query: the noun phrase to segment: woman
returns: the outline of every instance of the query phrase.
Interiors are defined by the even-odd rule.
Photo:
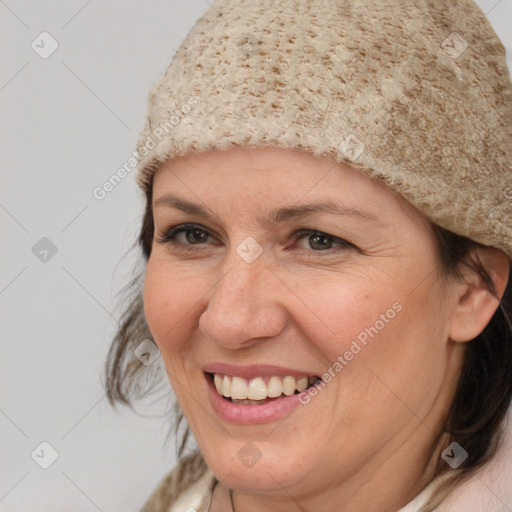
[[[150,94],[147,123],[138,141],[139,183],[146,196],[146,211],[139,240],[145,259],[143,296],[139,281],[110,353],[107,369],[110,400],[128,401],[138,377],[150,377],[152,370],[131,354],[145,337],[154,338],[179,405],[177,426],[184,416],[199,446],[160,483],[143,511],[398,511],[429,511],[494,455],[512,394],[511,288],[509,278],[512,254],[511,172],[512,152],[512,89],[501,44],[480,9],[471,1],[440,2],[297,0],[292,2],[220,0],[199,20]],[[180,448],[183,456],[188,428]]]

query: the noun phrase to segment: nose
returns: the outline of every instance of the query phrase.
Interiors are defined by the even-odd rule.
[[[287,318],[286,309],[279,303],[279,296],[283,294],[282,284],[261,258],[249,264],[235,254],[225,268],[225,272],[211,292],[207,306],[199,320],[199,328],[206,337],[218,345],[229,349],[245,348],[254,344],[264,338],[276,337],[285,329]]]

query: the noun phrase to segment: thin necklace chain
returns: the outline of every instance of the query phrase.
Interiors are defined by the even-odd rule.
[[[219,486],[220,482],[216,481],[215,485],[212,491],[212,494],[208,508],[208,512],[211,512],[213,503],[213,498],[215,494],[220,488]],[[235,512],[233,501],[233,491],[232,489],[228,489],[229,498],[231,505],[231,512]]]

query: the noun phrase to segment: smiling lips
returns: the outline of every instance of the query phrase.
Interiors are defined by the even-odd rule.
[[[202,369],[207,385],[210,404],[218,417],[227,422],[242,425],[254,425],[268,423],[281,420],[302,404],[300,398],[309,388],[318,382],[320,378],[304,369],[294,369],[265,364],[245,365],[236,365],[220,362],[206,364]]]
[[[236,404],[249,405],[259,405],[264,404],[282,397],[289,396],[304,391],[311,385],[318,381],[318,377],[312,377],[304,376],[296,378],[296,377],[289,375],[283,377],[274,375],[249,378],[228,375],[220,373],[213,373],[209,375],[213,380],[218,394],[223,396],[231,402]]]

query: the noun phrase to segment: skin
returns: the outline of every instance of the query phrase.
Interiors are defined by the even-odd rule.
[[[450,443],[443,426],[457,383],[465,343],[481,332],[498,306],[477,275],[464,269],[465,281],[443,274],[425,216],[399,199],[395,192],[358,170],[297,150],[261,146],[185,155],[159,166],[153,181],[155,237],[147,267],[144,292],[145,314],[151,331],[160,350],[173,389],[209,467],[224,486],[233,489],[234,510],[245,512],[315,510],[326,512],[397,511],[422,490],[443,463],[439,453]],[[221,420],[210,406],[202,366],[212,362],[279,365],[301,370],[307,375],[321,375],[350,348],[352,341],[398,302],[402,308],[307,405],[298,406],[282,421],[256,425],[235,425]],[[260,222],[260,218],[277,208],[323,202],[330,199],[375,216],[372,220],[353,214],[312,213],[272,225]],[[503,291],[508,275],[508,261],[502,252],[488,247],[479,254]],[[176,237],[183,244],[159,243],[170,227],[186,222],[198,224],[207,232],[198,240],[183,233]],[[184,212],[158,200],[169,194],[211,210],[214,219]],[[248,235],[256,239],[264,251],[253,263],[246,263],[235,250]],[[261,458],[253,467],[244,466],[236,455],[248,440],[261,451]],[[316,230],[332,236],[319,245],[307,235],[296,237],[298,229]],[[356,246],[335,242],[338,238]]]

